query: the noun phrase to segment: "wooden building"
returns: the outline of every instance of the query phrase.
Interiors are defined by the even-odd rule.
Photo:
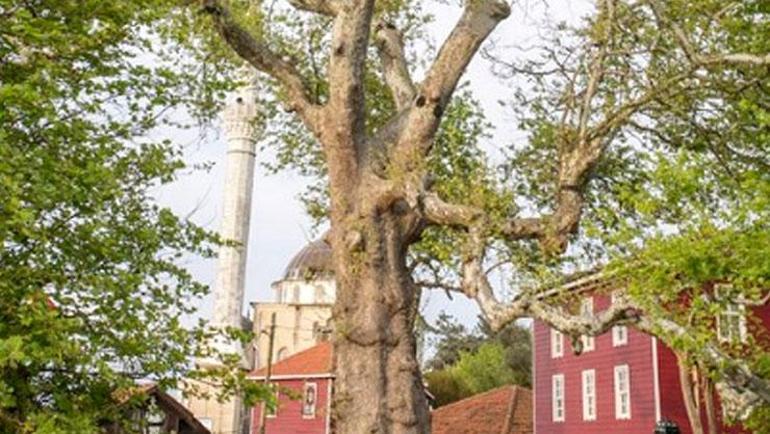
[[[277,407],[272,411],[268,411],[265,418],[265,431],[269,434],[327,434],[331,432],[330,423],[332,384],[333,376],[331,366],[331,355],[332,347],[329,342],[323,342],[317,345],[288,357],[276,363],[272,368],[270,382],[277,388]],[[260,427],[262,406],[258,405],[251,409],[251,432],[258,433]],[[250,377],[256,381],[265,381],[266,368],[255,371]]]
[[[533,361],[534,423],[536,434],[633,433],[653,433],[657,422],[665,420],[672,421],[679,427],[682,434],[692,434],[685,404],[678,362],[674,352],[655,338],[625,326],[615,326],[608,333],[592,338],[582,337],[583,353],[575,356],[568,338],[540,321],[533,321]],[[757,322],[747,325],[746,312],[736,305],[714,321],[720,339],[745,339],[747,333],[762,333],[770,327],[770,306],[765,305],[754,312]],[[581,288],[581,312],[588,315],[610,307],[612,296],[596,292],[590,288]],[[720,433],[729,434],[745,432],[738,426],[726,427],[718,399],[714,399],[715,413]],[[699,373],[693,372],[689,380],[697,406],[705,406],[705,395],[699,385]],[[702,413],[701,421],[707,433],[708,420]]]
[[[119,423],[106,424],[103,429],[106,434],[136,433],[141,434],[211,434],[208,428],[201,423],[189,410],[173,397],[154,384],[145,384],[130,389],[117,392],[115,397],[125,410],[124,419]]]

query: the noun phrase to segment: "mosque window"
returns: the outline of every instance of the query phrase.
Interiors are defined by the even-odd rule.
[[[248,357],[248,361],[250,366],[252,370],[259,368],[259,352],[257,343],[252,343],[249,348]]]
[[[282,347],[278,352],[277,354],[276,361],[280,361],[284,359],[289,355],[289,351],[288,348],[284,347]]]
[[[317,303],[322,303],[326,301],[325,292],[324,287],[321,285],[316,285],[315,290],[315,300],[313,300]]]

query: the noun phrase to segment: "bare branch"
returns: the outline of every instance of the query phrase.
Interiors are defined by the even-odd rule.
[[[291,5],[298,9],[329,16],[335,16],[339,7],[338,1],[332,0],[288,0]]]
[[[376,43],[382,66],[384,78],[390,89],[396,104],[397,110],[400,111],[407,107],[410,102],[414,99],[415,93],[415,88],[409,72],[404,52],[404,46],[401,34],[398,31],[392,24],[381,20],[375,25],[375,31]]]
[[[610,48],[610,44],[612,33],[614,26],[613,20],[614,16],[614,5],[613,0],[604,0],[600,7],[599,21],[603,21],[602,26],[604,32],[601,36],[600,40],[595,41],[596,49],[589,67],[588,79],[588,83],[584,94],[583,103],[580,109],[578,131],[579,140],[585,141],[588,128],[588,123],[591,113],[591,107],[592,101],[598,90],[600,84],[605,74],[605,61]]]
[[[674,36],[687,57],[692,63],[703,65],[731,64],[736,65],[752,65],[757,66],[770,65],[770,53],[761,54],[741,53],[713,54],[701,54],[698,50],[692,43],[682,27],[675,22],[666,18],[661,5],[657,0],[647,0],[657,20],[661,24],[668,24],[673,32]]]
[[[400,135],[400,139],[392,154],[395,159],[401,159],[400,166],[408,168],[412,159],[419,155],[424,155],[429,149],[445,108],[449,101],[462,75],[480,46],[500,21],[506,18],[510,13],[510,7],[506,2],[499,0],[467,0],[464,12],[453,30],[444,43],[418,91],[418,95],[414,102],[414,108],[410,111],[405,128]]]
[[[309,93],[299,73],[292,64],[273,51],[261,41],[257,39],[234,20],[229,10],[220,2],[216,0],[203,0],[203,10],[211,16],[217,31],[234,51],[242,58],[259,70],[276,79],[282,86],[286,92],[288,101],[285,102],[289,108],[297,113],[311,130],[315,130],[317,126],[318,107],[308,97]]]
[[[498,228],[491,228],[485,210],[467,205],[454,204],[443,201],[435,192],[427,192],[421,197],[422,212],[427,221],[432,224],[464,227],[468,229],[479,229],[483,230],[494,229],[510,240],[536,239],[545,240],[550,234],[548,230],[550,222],[561,218],[558,214],[537,218],[511,218]]]
[[[725,382],[735,389],[742,390],[748,389],[766,402],[770,403],[770,384],[764,379],[755,375],[743,361],[725,354],[719,346],[711,341],[705,344],[701,343],[696,347],[701,348],[698,354],[703,360],[705,364],[713,368],[719,368]],[[653,320],[643,315],[634,326],[641,331],[657,337],[665,342],[667,336],[676,336],[686,341],[696,339],[686,328],[671,320],[657,318]]]
[[[456,226],[461,226],[466,228],[470,228],[486,215],[483,210],[469,206],[448,203],[439,198],[436,193],[426,193],[422,199],[423,211],[427,219],[432,223],[441,225]]]
[[[501,303],[496,297],[486,275],[481,272],[481,256],[470,257],[464,264],[463,269],[462,291],[465,295],[476,300],[489,323],[496,330],[519,318],[530,317],[540,320],[571,337],[577,343],[579,336],[597,336],[609,331],[611,327],[618,325],[629,325],[668,344],[673,336],[680,340],[690,341],[689,347],[698,349],[694,356],[702,363],[720,372],[722,379],[721,384],[729,387],[732,393],[741,395],[743,400],[751,401],[758,399],[770,403],[770,382],[754,374],[748,366],[741,360],[726,354],[716,342],[696,342],[697,336],[693,336],[688,329],[672,320],[664,318],[649,318],[641,307],[636,305],[627,297],[623,295],[617,298],[609,308],[590,316],[577,315],[571,314],[560,308],[547,303],[548,294],[552,291],[556,293],[567,292],[587,284],[595,284],[604,280],[606,276],[599,273],[590,275],[550,291],[524,291],[510,303]]]
[[[336,122],[337,141],[349,142],[341,146],[355,145],[360,146],[364,133],[364,87],[363,83],[364,67],[369,39],[374,0],[355,0],[342,4],[334,21],[328,77],[330,89],[329,101],[327,113],[331,114],[327,120]]]

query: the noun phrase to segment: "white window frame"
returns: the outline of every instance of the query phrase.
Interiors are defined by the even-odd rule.
[[[591,317],[593,316],[594,308],[594,300],[592,296],[583,299],[581,303],[581,316]],[[583,349],[583,353],[588,352],[595,350],[595,337],[591,336],[585,336],[584,334],[581,338]]]
[[[718,340],[724,343],[747,343],[746,310],[745,305],[727,302],[716,317],[716,324]],[[731,327],[727,328],[724,327],[724,318],[728,317],[733,318],[738,317],[738,325],[737,336],[735,336]],[[732,285],[722,284],[716,284],[715,289],[716,299],[721,300],[720,289],[730,289]]]
[[[301,406],[301,415],[303,419],[314,419],[316,416],[316,410],[318,402],[318,390],[317,383],[313,382],[309,382],[304,384],[303,389],[303,394]],[[306,408],[305,402],[307,395],[309,389],[312,389],[314,394],[314,400],[310,413],[305,412]]]
[[[623,346],[628,344],[628,326],[613,326],[612,331],[612,343],[613,347]],[[614,305],[617,299],[617,295],[614,291],[611,295],[611,305]]]
[[[564,422],[566,418],[565,383],[565,379],[564,374],[556,374],[552,376],[552,422]]]
[[[563,334],[559,331],[551,327],[550,332],[551,354],[551,358],[558,358],[563,357],[564,351],[564,338]]]
[[[631,397],[630,370],[628,365],[619,365],[614,367],[614,391],[615,413],[615,418],[620,420],[631,419]],[[625,385],[621,380],[621,376],[625,376]],[[623,402],[624,398],[626,402],[625,409],[623,407]]]
[[[596,389],[596,373],[594,369],[582,371],[582,401],[583,421],[592,421],[596,420],[597,409],[596,396],[597,398]]]

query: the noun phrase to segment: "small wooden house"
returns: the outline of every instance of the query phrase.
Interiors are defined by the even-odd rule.
[[[187,408],[170,395],[163,391],[156,384],[144,384],[130,389],[120,391],[115,394],[118,401],[126,410],[123,421],[119,424],[115,423],[107,424],[104,428],[105,434],[121,434],[127,431],[120,426],[128,426],[131,433],[148,434],[212,434]]]

